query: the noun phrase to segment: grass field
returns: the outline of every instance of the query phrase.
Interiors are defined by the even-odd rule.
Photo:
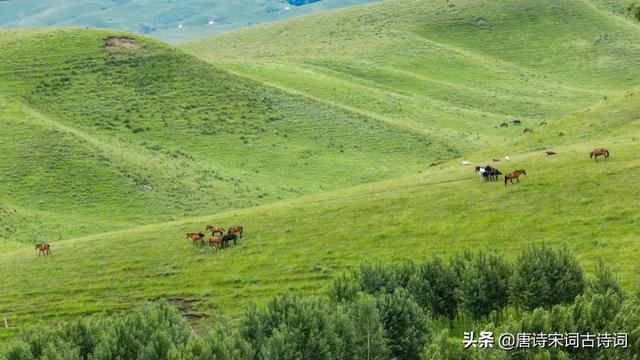
[[[0,84],[0,168],[4,186],[0,190],[0,277],[4,286],[0,312],[13,326],[1,336],[33,323],[51,323],[104,310],[111,311],[166,297],[187,313],[240,312],[246,305],[286,291],[314,294],[335,274],[364,262],[415,259],[471,248],[494,250],[510,256],[530,242],[569,247],[590,270],[598,259],[605,259],[630,291],[640,280],[638,231],[640,191],[635,184],[640,174],[640,102],[638,68],[640,29],[606,1],[526,1],[500,2],[470,1],[456,2],[391,1],[256,27],[190,43],[178,49],[138,36],[132,48],[105,47],[105,37],[123,35],[106,31],[44,30],[0,31]],[[192,246],[183,235],[209,224],[243,224],[247,234],[237,247],[218,252]],[[463,159],[482,166],[494,158],[504,159],[495,165],[504,172],[522,168],[528,171],[521,184],[483,183]],[[39,240],[52,241],[53,257],[37,257],[31,244]],[[612,158],[596,162],[587,153],[599,146],[610,148]],[[525,125],[500,128],[500,122],[520,117]],[[546,157],[544,149],[553,149],[559,155]]]

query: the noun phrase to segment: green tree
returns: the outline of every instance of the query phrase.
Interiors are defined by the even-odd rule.
[[[416,302],[435,316],[445,316],[452,320],[455,317],[457,309],[457,292],[459,284],[458,276],[452,266],[448,265],[437,257],[420,265],[410,281],[408,287]]]
[[[510,294],[511,302],[520,307],[531,310],[537,307],[551,308],[554,304],[571,303],[576,296],[582,293],[585,287],[585,281],[582,268],[574,256],[566,250],[555,250],[542,246],[530,246],[525,249],[516,262],[515,271],[511,279]]]
[[[465,263],[459,260],[458,266],[463,268],[459,269],[461,276],[458,293],[459,302],[462,308],[477,321],[482,317],[487,315],[494,311],[500,311],[508,304],[509,284],[510,275],[512,272],[511,266],[500,256],[496,254],[480,252]]]
[[[371,294],[388,293],[392,293],[399,288],[406,288],[411,278],[415,273],[415,265],[411,262],[407,261],[399,264],[385,265],[379,263],[372,265],[370,264],[362,265],[356,275],[356,280],[358,284],[359,290]]]
[[[595,271],[593,278],[589,279],[587,288],[589,292],[593,293],[606,294],[610,292],[614,293],[620,297],[624,297],[624,291],[620,285],[618,280],[612,272],[610,268],[600,259],[596,266]]]
[[[357,297],[353,303],[349,305],[349,315],[355,330],[355,341],[357,348],[357,359],[380,360],[388,358],[388,353],[387,342],[376,300],[373,296],[365,293],[359,293]]]
[[[387,336],[389,348],[393,357],[408,360],[418,359],[424,346],[428,344],[432,337],[432,332],[429,320],[421,308],[413,299],[406,289],[398,288],[391,294],[384,294],[380,296],[378,303],[380,313],[385,332]]]
[[[300,298],[286,295],[272,299],[264,309],[254,308],[248,310],[242,325],[242,334],[254,349],[259,349],[253,359],[290,358],[321,359],[334,359],[346,348],[354,344],[345,345],[337,330],[341,328],[336,325],[336,317],[331,315],[339,308],[334,304],[330,304],[329,300],[324,298],[317,298],[310,300],[301,300]]]

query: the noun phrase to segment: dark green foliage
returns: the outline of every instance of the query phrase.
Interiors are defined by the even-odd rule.
[[[628,5],[627,10],[632,16],[636,21],[640,21],[640,3],[635,2]]]
[[[409,283],[409,288],[416,301],[425,309],[435,316],[447,316],[450,320],[454,318],[456,314],[458,301],[457,292],[459,284],[459,279],[456,272],[451,265],[447,264],[439,258],[435,258],[420,265]]]
[[[51,329],[41,328],[35,328],[28,333],[19,341],[8,346],[4,358],[11,359],[89,359],[95,360],[106,359],[143,359],[154,360],[169,359],[170,351],[174,346],[186,344],[189,338],[190,327],[180,315],[176,309],[165,303],[147,306],[115,316],[100,316],[92,317]]]
[[[291,296],[276,297],[269,303],[265,309],[252,308],[248,310],[242,324],[242,334],[256,351],[253,359],[285,359],[298,358],[321,359],[348,359],[353,356],[354,346],[354,335],[353,330],[345,321],[340,312],[336,312],[335,305],[329,303],[327,299],[319,298],[307,301]]]
[[[499,311],[505,307],[508,303],[509,295],[509,280],[512,269],[510,265],[501,257],[492,253],[487,254],[481,252],[471,258],[467,256],[458,257],[457,270],[460,275],[459,296],[460,306],[470,315],[476,320],[491,313],[493,311]]]
[[[384,265],[379,263],[372,265],[362,265],[356,275],[356,279],[359,290],[370,294],[389,293],[393,293],[396,288],[406,288],[415,272],[415,265],[409,261],[404,263],[391,265]]]
[[[554,250],[547,247],[531,246],[526,248],[517,261],[511,283],[510,297],[513,304],[530,310],[539,307],[549,308],[554,305],[573,301],[585,288],[585,281],[582,268],[577,261],[575,257],[565,250]]]
[[[414,359],[418,359],[421,351],[426,344],[428,344],[432,336],[432,329],[427,317],[419,306],[405,289],[398,288],[391,294],[385,294],[381,296],[378,304],[380,311],[382,322],[389,341],[389,347],[392,354],[395,358],[409,360]]]
[[[211,328],[204,336],[192,338],[186,345],[181,345],[173,348],[170,354],[170,360],[248,360],[253,358],[253,350],[250,345],[241,335],[238,329],[228,319],[220,318],[215,320]]]
[[[589,279],[587,289],[590,292],[602,294],[606,294],[610,292],[614,293],[620,297],[624,296],[624,291],[620,285],[618,280],[614,275],[609,267],[601,260],[596,264],[595,273],[593,278]]]
[[[376,299],[371,295],[360,293],[357,297],[354,302],[349,305],[349,316],[354,326],[355,339],[357,351],[356,354],[358,359],[367,359],[374,360],[387,358],[389,351],[385,335],[385,331],[381,321],[381,318]]]

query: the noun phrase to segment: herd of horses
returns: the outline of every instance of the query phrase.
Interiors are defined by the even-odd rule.
[[[238,235],[241,239],[243,236],[243,227],[239,225],[231,226],[226,232],[223,227],[219,226],[207,225],[206,228],[205,232],[197,232],[187,233],[186,238],[192,241],[193,246],[202,246],[208,244],[210,248],[221,249],[228,247],[232,241],[236,246]],[[211,237],[205,242],[205,234],[206,230],[211,232]]]
[[[223,227],[219,226],[207,225],[205,231],[194,232],[186,234],[186,238],[192,241],[193,246],[203,246],[207,243],[211,248],[222,249],[228,247],[232,241],[236,246],[238,237],[243,238],[243,227],[239,225],[231,226],[226,232]],[[502,173],[496,168],[487,165],[483,167],[476,166],[475,170],[484,181],[497,181]],[[508,183],[514,184],[514,180],[518,183],[520,182],[519,177],[527,174],[525,169],[518,169],[504,175],[504,183],[506,187]],[[597,148],[590,152],[590,157],[597,162],[599,156],[603,156],[606,161],[610,155],[609,149],[603,148]],[[39,255],[51,256],[51,250],[50,243],[39,243],[34,246]],[[205,232],[211,232],[211,237],[205,242]],[[546,155],[557,155],[552,151],[546,151]]]
[[[483,181],[497,181],[499,177],[502,173],[496,168],[487,165],[483,167],[479,166],[475,166],[475,172],[478,173]],[[520,182],[519,177],[522,175],[527,175],[526,170],[522,169],[518,169],[504,175],[504,180],[505,188],[508,183],[514,184],[515,179],[517,184]],[[599,156],[603,156],[606,161],[610,155],[608,149],[602,148],[597,148],[590,152],[590,157],[597,161]],[[552,151],[545,151],[546,155],[556,155],[556,152]]]

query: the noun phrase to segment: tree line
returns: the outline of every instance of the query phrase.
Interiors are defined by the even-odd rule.
[[[190,325],[176,309],[166,303],[149,304],[123,313],[96,315],[52,327],[29,328],[17,338],[2,346],[1,358],[13,360],[40,359],[117,359],[182,360],[227,359],[253,360],[326,359],[416,359],[638,359],[640,355],[640,294],[625,294],[616,277],[600,262],[592,275],[587,278],[580,264],[569,251],[530,245],[513,262],[495,253],[463,251],[446,260],[435,256],[420,262],[402,262],[389,265],[367,264],[337,277],[323,293],[309,299],[287,294],[275,297],[264,306],[250,306],[238,320],[218,315],[204,334],[196,335]],[[463,347],[463,331],[491,331],[495,333],[574,332],[584,333],[625,332],[629,335],[627,348],[603,349],[524,349],[505,351],[496,347],[489,349]]]

